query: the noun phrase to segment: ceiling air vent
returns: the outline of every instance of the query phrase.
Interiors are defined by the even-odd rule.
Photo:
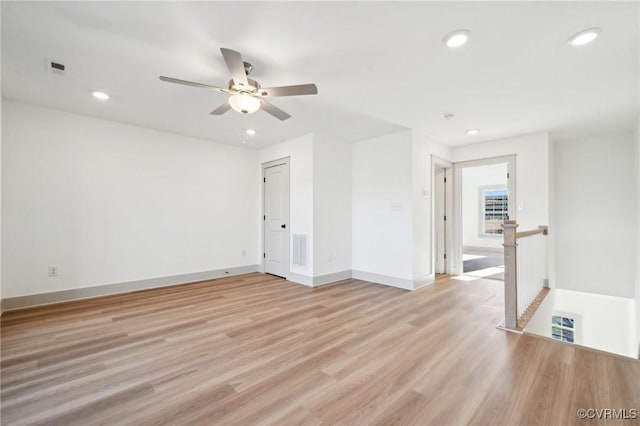
[[[56,60],[46,59],[46,66],[47,70],[54,74],[63,75],[65,74],[66,66],[61,62]]]

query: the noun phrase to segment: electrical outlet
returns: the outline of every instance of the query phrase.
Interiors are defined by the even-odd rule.
[[[332,255],[329,255],[328,258],[328,262],[331,263],[333,259],[332,260]]]
[[[56,266],[49,266],[48,269],[48,276],[51,277],[57,277],[58,275],[58,267]]]
[[[241,253],[243,257],[246,257],[247,253],[246,250],[242,250],[242,253]]]

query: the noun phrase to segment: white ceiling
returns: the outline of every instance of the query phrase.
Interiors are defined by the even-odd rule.
[[[335,134],[346,140],[359,140],[409,127],[442,143],[457,145],[544,130],[573,134],[610,127],[629,126],[637,116],[639,101],[640,12],[638,2],[377,2],[373,3],[273,2],[117,2],[71,2],[17,3],[2,1],[2,92],[4,97],[230,144],[240,144],[245,124],[258,130],[248,145],[260,147],[313,131]],[[264,87],[315,82],[320,94],[293,98],[273,98],[273,103],[294,116],[283,123],[261,111],[246,117],[232,111],[218,118],[208,113],[226,100],[224,94],[159,82],[160,74],[224,87],[229,78],[219,47],[237,49],[254,67],[253,75]],[[594,43],[577,48],[568,46],[565,41],[574,33],[589,27],[603,27],[603,33]],[[445,33],[462,28],[472,31],[470,42],[458,50],[447,49],[441,42]],[[65,77],[47,72],[44,58],[57,60],[68,66]],[[112,99],[100,103],[90,96],[91,89],[107,91]],[[471,138],[464,131],[478,127],[481,133]],[[454,112],[455,120],[443,120],[443,113]]]

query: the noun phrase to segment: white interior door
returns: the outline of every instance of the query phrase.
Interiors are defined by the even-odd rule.
[[[289,163],[281,163],[270,166],[265,166],[264,171],[264,265],[265,272],[285,278],[289,270]]]
[[[434,169],[434,200],[435,208],[434,212],[435,218],[435,267],[435,273],[440,274],[445,273],[446,267],[446,224],[445,219],[446,213],[445,204],[446,206],[445,177],[445,168]]]

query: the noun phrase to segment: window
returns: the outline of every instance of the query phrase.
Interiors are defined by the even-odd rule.
[[[482,192],[482,200],[483,216],[481,233],[485,235],[500,235],[504,232],[501,226],[504,220],[508,220],[508,191],[505,189],[484,189]]]
[[[566,342],[574,343],[575,337],[575,320],[572,318],[561,316],[552,315],[552,338]]]

